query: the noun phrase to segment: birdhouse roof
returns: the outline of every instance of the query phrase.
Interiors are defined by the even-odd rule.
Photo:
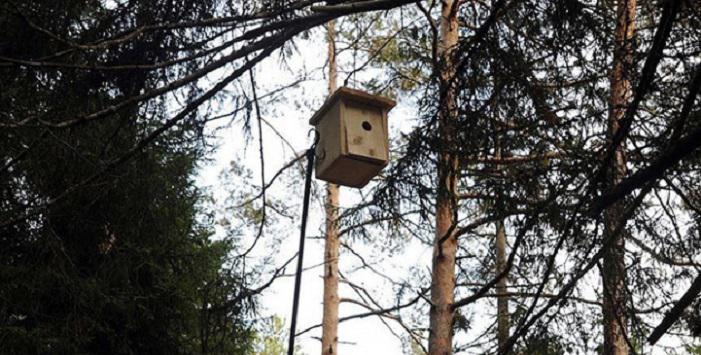
[[[393,100],[382,96],[374,95],[358,90],[353,89],[346,87],[341,87],[334,92],[330,97],[328,97],[322,106],[312,117],[309,122],[310,124],[315,125],[319,122],[329,109],[339,100],[352,100],[369,106],[373,106],[383,110],[387,110],[393,108],[397,103]]]

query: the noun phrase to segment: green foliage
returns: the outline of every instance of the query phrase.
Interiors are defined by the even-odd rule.
[[[569,353],[556,336],[548,334],[537,334],[524,339],[524,347],[517,351],[516,354],[531,355],[563,355]]]
[[[412,339],[410,341],[410,345],[409,354],[412,355],[427,355],[427,354],[423,349],[417,342],[416,340]]]
[[[289,332],[286,328],[283,319],[277,316],[274,316],[261,323],[263,327],[255,336],[253,355],[285,355],[286,351]],[[294,352],[297,355],[303,355],[298,345],[297,345]]]
[[[384,92],[389,95],[414,92],[422,89],[430,79],[432,74],[431,65],[432,41],[431,31],[426,29],[419,19],[423,16],[415,9],[405,7],[401,16],[387,16],[375,13],[354,15],[352,21],[345,25],[341,24],[338,29],[339,41],[350,43],[353,50],[353,64],[358,67],[362,66],[372,70],[382,69],[384,75],[371,78],[360,84],[373,92]]]
[[[227,241],[211,242],[211,224],[199,206],[204,194],[194,187],[193,174],[204,149],[196,117],[166,134],[124,165],[109,165],[130,153],[141,137],[167,118],[164,102],[147,105],[135,104],[103,119],[69,128],[11,129],[0,132],[0,222],[13,221],[0,229],[0,347],[5,354],[138,354],[249,353],[252,339],[251,326],[245,319],[253,305],[243,286],[246,276],[222,271],[233,248]],[[78,116],[107,106],[113,99],[131,96],[152,87],[160,75],[129,71],[104,73],[81,70],[57,72],[10,66],[0,68],[0,79],[10,90],[0,91],[0,110],[14,120],[33,113],[44,115]],[[27,16],[58,36],[88,40],[98,32],[118,31],[121,24],[152,16],[165,19],[176,14],[147,1],[126,11],[110,12],[98,2],[63,1],[30,3],[16,11],[3,4],[0,13],[0,55],[20,58],[52,54],[67,46],[31,28]],[[153,36],[131,49],[100,54],[125,63],[136,55],[146,58],[166,57],[173,54],[158,50],[163,43]],[[88,50],[57,59],[69,62],[92,56]],[[200,1],[182,1],[183,8],[204,11]]]

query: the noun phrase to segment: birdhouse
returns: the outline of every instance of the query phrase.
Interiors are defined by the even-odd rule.
[[[373,95],[357,90],[341,87],[329,97],[323,105],[313,116],[309,122],[315,126],[319,136],[319,140],[316,147],[316,178],[341,185],[358,188],[364,186],[388,164],[389,158],[389,148],[387,118],[388,111],[395,106],[395,102],[387,98]]]

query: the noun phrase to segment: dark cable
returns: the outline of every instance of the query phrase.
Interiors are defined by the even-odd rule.
[[[292,314],[287,355],[293,355],[296,329],[296,325],[301,281],[303,262],[304,244],[305,240],[310,194],[313,167],[315,155],[315,149],[318,139],[318,135],[316,135],[314,145],[306,152],[307,162],[306,177],[304,191],[304,196],[300,236],[298,258],[297,268],[295,276],[295,283]]]

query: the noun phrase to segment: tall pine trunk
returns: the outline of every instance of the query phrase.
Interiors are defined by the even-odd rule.
[[[324,274],[323,312],[322,325],[322,355],[337,354],[338,332],[338,313],[339,305],[338,286],[339,282],[338,263],[340,241],[338,234],[338,227],[339,185],[327,183],[327,191],[325,205],[326,220],[325,233]],[[330,95],[336,90],[337,70],[335,43],[335,21],[330,21],[327,25],[328,59],[329,63],[328,70],[328,94]]]
[[[627,305],[625,257],[625,231],[616,236],[611,247],[604,253],[602,275],[603,289],[604,355],[627,355],[629,351],[627,340],[627,319],[625,310]],[[620,121],[625,113],[626,107],[632,95],[630,76],[634,71],[633,58],[634,52],[633,41],[635,34],[636,0],[618,0],[617,5],[617,22],[614,37],[614,46],[613,69],[610,76],[610,85],[611,93],[609,107],[608,136],[609,143],[619,129]],[[608,173],[608,186],[613,187],[623,179],[626,173],[625,141],[615,151],[614,159]],[[604,213],[605,232],[607,236],[611,236],[619,223],[623,214],[623,204],[619,202],[606,209]]]
[[[496,283],[497,305],[497,344],[498,352],[502,353],[508,341],[510,333],[509,297],[507,294],[507,285],[508,279],[505,275]],[[506,269],[507,260],[506,249],[506,235],[504,219],[500,219],[495,224],[495,275],[498,275]],[[495,158],[500,161],[503,155],[502,139],[504,132],[497,130],[495,137]],[[496,202],[496,213],[500,214],[504,212],[504,197],[503,188],[499,187],[497,191]],[[497,102],[498,98],[496,96],[492,102],[492,108],[495,121],[499,121],[499,114]],[[494,75],[494,88],[498,87],[496,72]],[[495,170],[501,170],[501,165],[495,165]]]
[[[439,147],[437,173],[436,225],[432,263],[432,273],[429,348],[429,355],[446,355],[452,353],[453,317],[452,304],[454,300],[455,276],[455,261],[457,249],[457,241],[453,234],[454,214],[456,209],[457,169],[457,159],[450,151],[454,148],[455,126],[457,111],[453,78],[455,74],[455,67],[452,52],[458,41],[458,32],[457,3],[452,0],[446,0],[442,2],[441,21],[441,35],[438,52],[441,59],[440,76],[441,105],[439,115],[439,131],[441,143]]]
[[[503,277],[496,283],[497,303],[497,339],[499,353],[503,350],[508,340],[510,333],[510,320],[508,303],[509,299],[507,292],[507,277]],[[504,222],[501,220],[496,223],[495,248],[496,246],[496,274],[502,273],[506,266],[506,238]]]

